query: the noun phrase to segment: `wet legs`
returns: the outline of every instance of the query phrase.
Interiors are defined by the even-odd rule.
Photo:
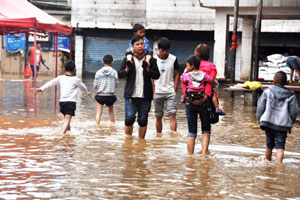
[[[275,149],[277,150],[276,161],[280,163],[282,163],[284,156],[284,149]],[[265,155],[267,160],[271,161],[272,155],[272,149],[266,147],[266,150]]]
[[[99,128],[100,125],[101,117],[103,109],[103,105],[102,105],[98,103],[97,102],[97,107],[96,120],[96,124]]]
[[[143,127],[140,127],[139,125],[139,137],[142,139],[144,139],[146,134],[147,128],[147,126]],[[133,126],[125,126],[125,135],[128,136],[132,136],[133,128]]]
[[[202,149],[202,155],[208,155],[209,153],[208,149],[210,141],[210,135],[209,133],[206,133],[202,134],[202,143],[201,141]]]
[[[188,154],[190,154],[190,155],[194,153],[195,141],[196,138],[192,136],[188,136],[187,145]]]
[[[70,124],[70,120],[71,122],[72,116],[70,115],[65,115],[64,118],[64,123],[62,128],[62,132],[63,134],[67,132],[67,131],[71,129]]]

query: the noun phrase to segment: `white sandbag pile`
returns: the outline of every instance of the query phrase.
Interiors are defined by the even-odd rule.
[[[288,81],[290,77],[290,69],[285,62],[287,57],[286,57],[281,54],[273,54],[268,56],[267,57],[267,62],[259,61],[259,72],[258,77],[260,80],[271,81],[272,81],[274,76],[277,71],[285,71],[283,72],[287,73]]]

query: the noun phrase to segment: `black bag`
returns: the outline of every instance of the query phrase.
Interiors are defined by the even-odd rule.
[[[212,99],[213,98],[208,98],[206,102],[206,107],[208,112],[210,123],[213,124],[217,123],[219,120],[219,116],[220,115],[216,114],[216,110],[213,104]]]

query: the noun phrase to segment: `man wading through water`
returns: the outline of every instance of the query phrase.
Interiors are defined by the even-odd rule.
[[[147,64],[146,59],[146,54],[144,50],[144,41],[143,37],[135,35],[131,40],[132,48],[134,52],[133,57],[133,63],[124,58],[120,69],[118,73],[120,78],[126,78],[126,82],[124,91],[125,107],[125,132],[126,136],[131,136],[133,131],[133,126],[136,117],[136,113],[138,113],[138,117],[137,121],[139,125],[139,137],[144,139],[147,131],[148,116],[151,106],[151,102],[153,98],[153,91],[151,79],[157,79],[161,76],[157,67],[156,60],[157,59],[151,58]]]

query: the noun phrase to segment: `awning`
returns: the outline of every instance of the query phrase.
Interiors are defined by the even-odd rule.
[[[22,33],[26,33],[34,31],[39,32],[51,34],[68,35],[72,34],[72,27],[64,24],[62,22],[43,11],[32,4],[25,0],[0,0],[0,34],[9,34]]]

